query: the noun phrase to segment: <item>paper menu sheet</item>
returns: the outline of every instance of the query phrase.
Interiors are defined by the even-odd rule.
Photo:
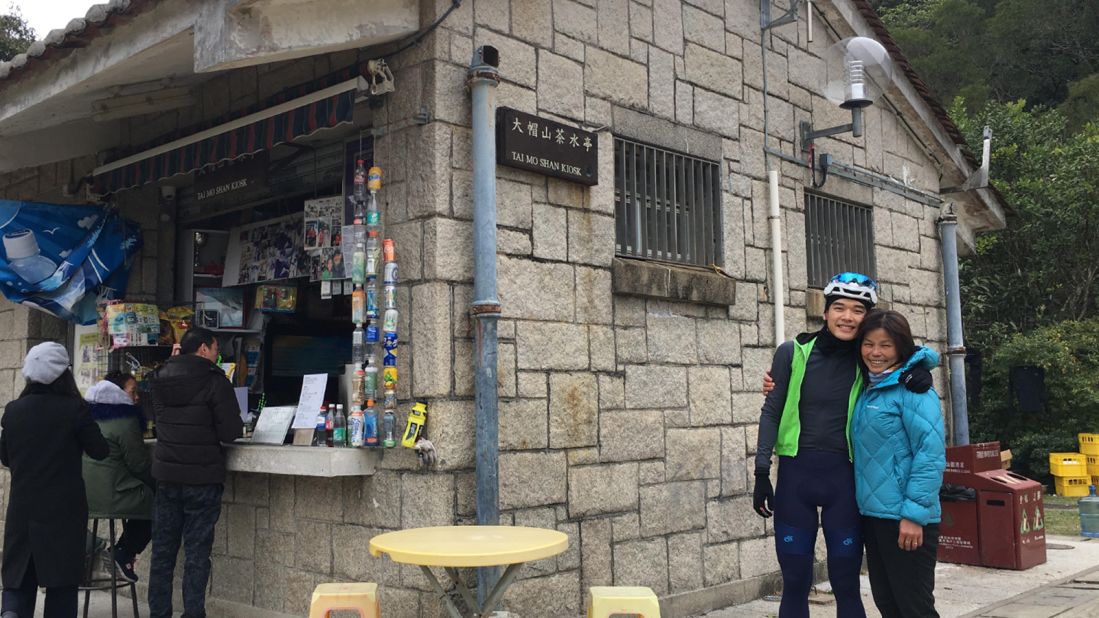
[[[285,440],[289,425],[295,414],[295,406],[272,406],[263,408],[252,437],[252,443],[274,444],[281,445]]]
[[[315,429],[317,416],[323,404],[328,378],[328,374],[310,374],[304,376],[296,414],[294,418],[292,428],[297,429]]]

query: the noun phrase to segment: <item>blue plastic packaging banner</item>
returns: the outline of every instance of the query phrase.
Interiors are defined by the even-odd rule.
[[[96,304],[99,299],[122,299],[125,295],[130,265],[141,244],[140,228],[137,224],[123,219],[113,210],[93,205],[62,205],[22,201],[0,200],[0,291],[12,302],[28,304],[69,321],[81,324],[92,324],[97,320]]]

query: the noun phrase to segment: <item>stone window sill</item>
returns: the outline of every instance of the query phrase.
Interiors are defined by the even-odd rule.
[[[616,258],[612,262],[612,289],[615,294],[640,296],[674,301],[726,306],[735,304],[735,279],[711,270],[648,260]]]

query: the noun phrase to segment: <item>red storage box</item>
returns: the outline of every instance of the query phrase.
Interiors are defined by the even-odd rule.
[[[946,455],[947,463],[946,468],[947,473],[973,473],[997,470],[1001,469],[1000,443],[995,441],[946,448]]]

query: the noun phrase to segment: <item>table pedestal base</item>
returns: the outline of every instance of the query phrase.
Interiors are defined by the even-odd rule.
[[[447,593],[431,569],[426,566],[420,566],[421,570],[443,602],[452,618],[484,618],[493,612],[506,590],[514,580],[522,563],[516,563],[507,566],[502,575],[486,598],[483,606],[479,606],[474,595],[462,581],[456,568],[445,567],[444,570],[469,610],[469,614],[462,614],[451,595]]]

